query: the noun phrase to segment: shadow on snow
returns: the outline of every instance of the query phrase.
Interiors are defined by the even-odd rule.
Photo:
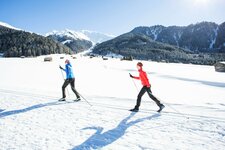
[[[224,88],[225,87],[225,83],[221,82],[216,82],[208,81],[193,79],[181,77],[178,77],[170,75],[165,75],[159,74],[155,72],[146,72],[149,74],[153,74],[160,77],[165,78],[179,80],[181,81],[192,82],[200,83],[204,85],[217,87],[222,88]]]
[[[92,129],[97,131],[85,141],[81,144],[77,146],[76,146],[71,150],[86,150],[95,149],[99,149],[110,144],[114,142],[123,136],[128,128],[135,125],[136,124],[144,121],[159,117],[161,115],[157,113],[151,116],[146,117],[142,118],[132,121],[128,122],[129,119],[135,115],[135,114],[133,111],[131,114],[120,122],[116,128],[115,126],[115,128],[102,133],[102,132],[104,128],[100,127],[91,127],[83,128],[83,130]]]
[[[0,113],[0,118],[6,117],[9,116],[18,114],[23,113],[36,109],[49,106],[58,105],[64,104],[66,103],[52,102],[48,102],[50,103],[39,104],[35,105],[22,109],[8,111],[4,111]]]

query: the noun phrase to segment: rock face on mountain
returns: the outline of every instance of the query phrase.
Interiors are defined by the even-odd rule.
[[[225,22],[221,24],[218,29],[218,33],[215,43],[215,48],[216,48],[221,52],[225,53]]]
[[[183,48],[188,49],[195,52],[224,52],[225,46],[225,23],[218,25],[214,23],[208,22],[200,22],[202,23],[194,24],[184,27],[172,26],[168,27],[160,26],[159,25],[150,27],[138,27],[131,31],[132,33],[141,34],[145,35],[156,41],[173,45]]]
[[[52,33],[48,33],[46,36],[51,39],[56,40],[54,41],[59,42],[69,47],[72,51],[76,53],[81,52],[87,50],[92,47],[92,43],[88,37],[82,33],[81,32],[77,32],[70,30],[65,30],[63,31],[53,31]]]
[[[14,57],[27,56],[25,57],[32,56],[37,56],[50,54],[61,53],[71,53],[71,50],[67,47],[48,38],[32,33],[26,32],[21,30],[17,30],[13,29],[3,26],[0,25],[0,53],[5,57]]]

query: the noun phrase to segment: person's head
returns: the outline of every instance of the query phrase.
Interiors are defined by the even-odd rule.
[[[70,62],[67,58],[65,61],[66,64],[69,64]]]
[[[143,65],[141,62],[138,62],[137,64],[137,68],[138,70],[142,69]]]

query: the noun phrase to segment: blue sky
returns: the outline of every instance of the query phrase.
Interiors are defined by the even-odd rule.
[[[77,30],[86,29],[110,34],[117,35],[127,32],[138,26],[164,25],[165,26],[176,25],[181,26],[204,21],[211,21],[220,24],[225,21],[225,0],[0,0],[0,21],[5,22],[18,28],[42,34],[44,34],[53,30],[59,30],[68,29]]]

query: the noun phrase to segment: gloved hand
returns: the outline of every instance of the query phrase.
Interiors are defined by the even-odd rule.
[[[63,70],[63,69],[60,65],[59,68]]]
[[[133,77],[129,72],[130,77],[133,78]]]

